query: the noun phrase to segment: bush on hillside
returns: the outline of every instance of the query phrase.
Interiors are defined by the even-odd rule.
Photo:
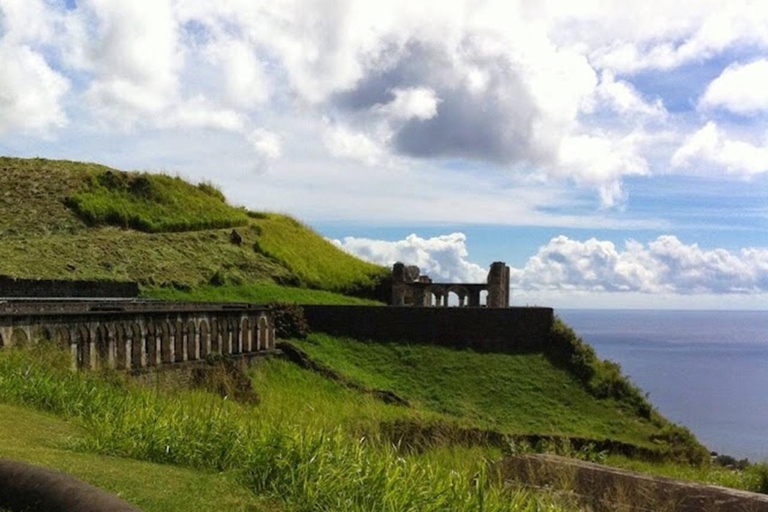
[[[599,398],[612,398],[630,405],[643,417],[648,419],[652,417],[653,409],[646,396],[622,374],[620,366],[616,363],[598,358],[593,348],[587,344],[570,328],[558,318],[556,318],[545,351],[550,360],[557,364],[566,368],[588,387],[590,392]]]
[[[273,302],[268,305],[270,306],[275,324],[276,336],[283,339],[294,338],[306,338],[310,331],[309,326],[304,315],[304,311],[302,307],[296,304]]]
[[[94,225],[113,225],[148,232],[166,232],[235,227],[246,224],[249,220],[246,211],[226,204],[223,194],[211,184],[205,183],[194,186],[177,177],[158,174],[140,173],[125,173],[109,170],[91,173],[82,188],[67,198],[65,203],[87,222]]]

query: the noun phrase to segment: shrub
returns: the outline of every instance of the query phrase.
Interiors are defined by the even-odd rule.
[[[570,328],[556,317],[545,351],[549,359],[554,363],[566,368],[582,382],[595,397],[602,398],[612,398],[630,405],[639,415],[647,419],[651,419],[653,415],[653,408],[641,390],[633,385],[621,372],[620,366],[615,362],[599,359],[593,348],[588,345]]]
[[[217,354],[209,354],[205,360],[205,366],[196,367],[192,374],[192,385],[217,394],[225,398],[229,397],[236,401],[251,404],[258,404],[258,397],[253,389],[251,380],[246,374],[241,363],[232,358]]]
[[[296,304],[274,302],[269,305],[272,311],[277,338],[306,338],[310,331],[309,326],[304,315],[304,311],[302,307]]]
[[[179,178],[159,174],[139,173],[125,173],[107,170],[92,173],[84,181],[84,186],[66,199],[65,204],[76,212],[82,219],[91,224],[108,224],[150,232],[188,231],[192,230],[235,227],[248,223],[248,217],[244,209],[236,208],[226,204],[224,197],[213,185],[204,183],[195,187]]]

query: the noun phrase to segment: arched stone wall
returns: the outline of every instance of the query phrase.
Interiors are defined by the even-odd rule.
[[[134,370],[198,360],[211,353],[230,355],[245,354],[274,348],[274,328],[270,314],[265,309],[252,312],[194,312],[168,313],[156,312],[132,315],[84,315],[79,316],[6,318],[0,308],[0,347],[34,343],[45,340],[70,349],[74,369],[107,369]]]

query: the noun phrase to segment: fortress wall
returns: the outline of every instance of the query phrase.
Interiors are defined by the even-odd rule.
[[[311,330],[337,335],[380,341],[398,341],[433,344],[457,348],[472,348],[479,351],[505,352],[540,351],[546,343],[553,321],[553,308],[525,308],[521,307],[505,308],[409,307],[334,306],[305,305],[304,311]]]
[[[139,292],[138,285],[132,282],[98,281],[85,281],[18,279],[0,275],[0,297],[7,298],[127,298],[138,297]]]

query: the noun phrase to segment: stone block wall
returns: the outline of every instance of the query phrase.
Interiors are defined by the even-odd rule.
[[[7,276],[0,276],[0,298],[131,298],[138,297],[139,292],[138,285],[132,282],[101,281],[84,281],[21,279],[12,278]]]
[[[341,306],[304,305],[305,315],[312,330],[336,335],[381,341],[397,341],[432,344],[458,348],[472,348],[479,351],[508,352],[541,351],[546,343],[553,321],[553,310],[549,308],[433,308],[401,307]]]

